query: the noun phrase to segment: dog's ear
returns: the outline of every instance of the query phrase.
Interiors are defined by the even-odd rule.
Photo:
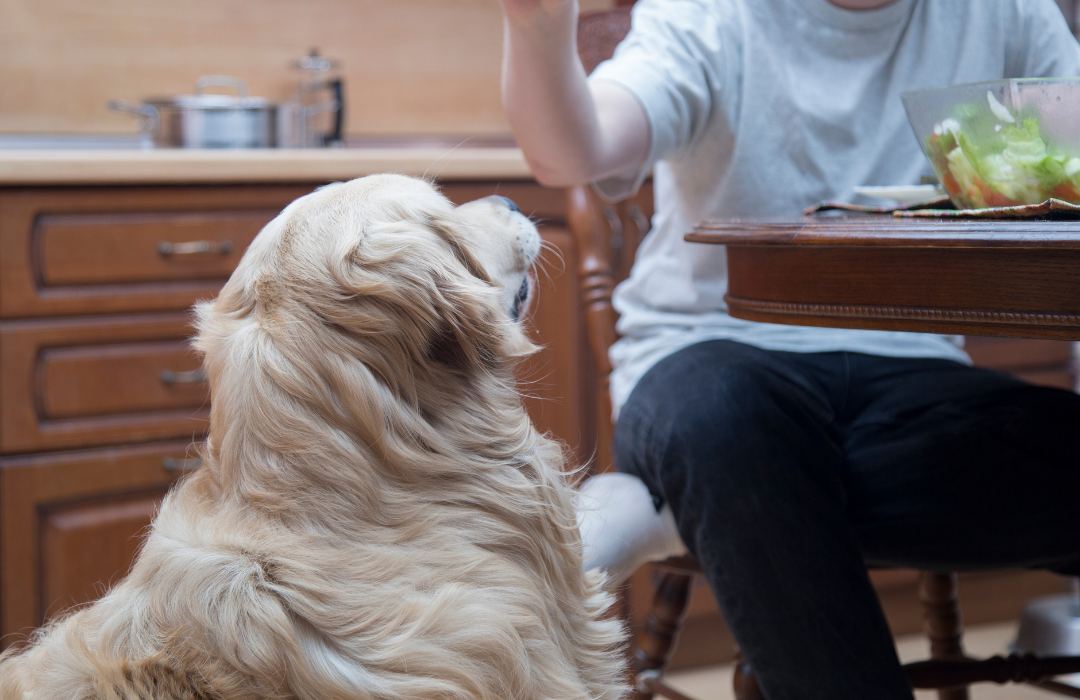
[[[461,243],[462,236],[457,231],[459,223],[445,216],[433,216],[429,222],[429,226],[440,238],[470,275],[489,284],[494,284],[493,280],[478,259],[466,248]]]
[[[499,297],[490,281],[473,275],[467,264],[455,255],[463,268],[456,273],[450,270],[433,270],[437,293],[434,299],[436,317],[434,331],[428,340],[427,358],[464,373],[473,369],[490,372],[506,357],[505,339],[509,329],[497,306]],[[460,252],[460,247],[452,245]]]
[[[517,359],[535,353],[538,348],[528,340],[520,325],[511,321],[505,310],[500,308],[496,283],[469,249],[461,244],[462,236],[457,232],[458,222],[448,217],[433,217],[429,225],[445,244],[460,264],[467,276],[462,287],[474,287],[473,293],[462,293],[452,285],[441,287],[442,297],[449,302],[443,309],[441,326],[429,349],[429,357],[451,367],[465,369],[469,362],[476,362],[486,368],[505,360]],[[475,293],[476,281],[484,286],[483,295]]]

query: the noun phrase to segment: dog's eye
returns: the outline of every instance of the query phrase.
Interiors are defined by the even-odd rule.
[[[516,322],[519,320],[521,306],[527,301],[529,290],[528,276],[523,281],[515,297],[511,311],[512,320]]]

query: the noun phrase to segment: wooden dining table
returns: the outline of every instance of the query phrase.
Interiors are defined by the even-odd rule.
[[[684,238],[693,243],[726,245],[728,276],[727,309],[733,317],[762,322],[847,328],[1071,340],[1080,340],[1080,221],[901,218],[887,214],[831,213],[793,217],[715,220],[703,222]]]

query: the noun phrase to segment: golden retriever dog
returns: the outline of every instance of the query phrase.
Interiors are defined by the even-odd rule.
[[[0,664],[0,698],[6,699],[249,699],[614,700],[622,694],[621,624],[601,617],[611,601],[596,573],[583,573],[581,546],[560,446],[536,432],[515,389],[514,363],[534,350],[515,318],[528,297],[527,273],[540,248],[537,230],[505,197],[489,197],[456,208],[426,181],[384,174],[328,186],[295,201],[261,231],[216,300],[199,305],[197,347],[203,354],[212,394],[211,424],[201,467],[167,495],[130,575],[101,599],[38,632],[28,647],[6,652]]]

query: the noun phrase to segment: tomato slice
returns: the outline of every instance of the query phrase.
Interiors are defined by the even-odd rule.
[[[1020,202],[1013,200],[1002,194],[992,190],[988,201],[989,207],[1008,207],[1021,206]]]
[[[943,186],[949,195],[956,198],[961,192],[961,186],[951,172],[945,171],[944,177],[942,179]]]
[[[986,185],[981,179],[975,178],[974,182],[979,189],[987,206],[992,208],[1001,207],[1021,206],[1021,203],[1011,199]]]
[[[1063,182],[1050,190],[1050,194],[1055,198],[1075,203],[1080,203],[1080,191],[1074,183],[1070,182]]]

